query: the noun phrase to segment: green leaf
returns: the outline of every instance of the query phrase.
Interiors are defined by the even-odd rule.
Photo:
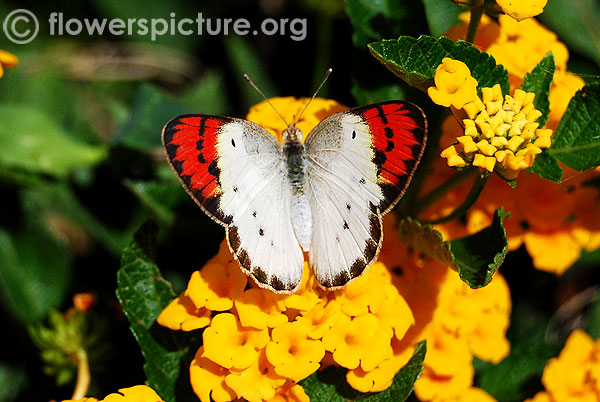
[[[454,256],[460,277],[464,281],[472,288],[478,288],[487,285],[492,279],[494,273],[504,260],[508,249],[508,243],[505,230],[502,222],[508,216],[502,207],[495,212],[492,224],[488,227],[472,235],[450,241],[450,249]]]
[[[577,92],[570,102],[554,134],[552,144],[549,150],[550,154],[568,166],[579,171],[590,169],[600,165],[600,82],[596,82],[586,86]]]
[[[502,263],[508,249],[508,244],[505,231],[501,221],[507,216],[502,208],[495,212],[492,224],[488,227],[472,235],[451,241],[443,241],[441,234],[428,224],[423,224],[410,218],[403,219],[399,224],[399,236],[401,241],[446,265],[458,271],[460,278],[472,288],[478,288],[487,285],[491,280],[495,271]]]
[[[0,362],[0,400],[5,402],[16,401],[19,393],[27,383],[27,373],[25,367],[19,367],[10,365],[4,362]]]
[[[143,225],[134,236],[134,240],[124,251],[117,277],[118,286],[117,296],[130,323],[130,328],[140,347],[145,360],[144,368],[148,384],[167,402],[178,400],[194,400],[188,376],[189,362],[196,350],[192,345],[198,343],[198,339],[179,340],[180,334],[158,325],[156,319],[160,313],[175,296],[170,284],[162,276],[153,259],[158,229],[155,223],[149,222]]]
[[[223,76],[220,72],[209,71],[203,75],[201,79],[183,93],[181,97],[182,101],[193,109],[197,113],[219,115],[224,114],[227,110],[228,100],[226,94],[227,92]]]
[[[526,74],[521,89],[527,92],[535,93],[534,107],[542,113],[541,117],[537,121],[540,127],[543,127],[547,121],[550,110],[550,105],[548,97],[556,68],[553,55],[549,51],[531,72]]]
[[[93,166],[106,157],[106,151],[104,147],[88,145],[71,137],[49,116],[29,106],[17,104],[0,104],[0,115],[2,119],[0,126],[0,165],[2,169],[15,168],[40,174],[45,174],[57,177],[65,177],[76,169]]]
[[[68,254],[66,248],[47,232],[41,220],[31,219],[23,229],[13,234],[0,228],[0,294],[5,305],[24,323],[32,323],[40,319],[52,308],[57,308],[64,299],[71,277],[71,268]]]
[[[562,179],[563,170],[558,163],[557,159],[552,156],[546,149],[540,154],[536,155],[536,157],[533,166],[528,170],[539,175],[543,178],[557,183],[560,183]]]
[[[318,401],[341,402],[359,399],[363,394],[349,386],[346,380],[346,374],[348,370],[344,368],[336,366],[329,366],[322,370],[316,372],[300,382],[311,401]]]
[[[459,24],[460,23],[459,16],[464,10],[447,0],[422,0],[425,7],[425,11],[431,36],[440,36],[454,25]]]
[[[426,255],[436,260],[445,265],[454,266],[454,257],[450,249],[449,243],[443,240],[441,233],[434,229],[432,225],[428,224],[423,224],[418,221],[408,217],[399,222],[398,228],[399,236],[401,241],[422,252]]]
[[[185,192],[180,191],[181,185],[175,180],[168,182],[151,182],[126,180],[123,184],[139,198],[143,205],[147,207],[156,218],[163,223],[172,224],[175,219],[175,215],[171,208],[175,205],[176,202],[186,196]]]
[[[318,401],[340,402],[357,400],[375,402],[375,401],[396,402],[403,402],[408,398],[414,387],[414,383],[421,374],[426,351],[426,343],[423,341],[418,344],[412,357],[407,363],[396,375],[391,386],[387,389],[379,393],[362,393],[350,387],[346,380],[347,369],[335,366],[330,366],[321,371],[317,372],[300,382],[306,392],[309,396],[311,400]]]
[[[378,40],[384,37],[398,37],[401,33],[400,29],[407,24],[401,24],[409,14],[405,3],[398,2],[393,0],[381,0],[377,1],[367,0],[346,0],[345,3],[346,12],[352,24],[354,31],[352,36],[354,44],[357,48],[364,48],[369,41]]]
[[[171,119],[179,115],[193,112],[193,110],[179,101],[169,96],[154,86],[149,84],[143,84],[139,88],[133,103],[132,111],[128,119],[119,129],[112,140],[112,144],[120,144],[137,150],[148,151],[161,147],[161,131],[165,124]]]
[[[261,102],[264,98],[251,86],[250,86],[243,76],[244,73],[248,74],[265,95],[268,98],[279,95],[277,92],[268,75],[260,57],[249,44],[246,38],[234,35],[229,35],[224,38],[225,44],[225,48],[231,66],[234,70],[235,81],[238,87],[242,97],[242,107],[247,110],[252,105]]]
[[[501,85],[503,94],[509,94],[508,74],[502,65],[497,65],[494,58],[486,53],[480,51],[472,45],[460,40],[455,43],[446,37],[436,38],[429,36],[421,36],[417,39],[409,36],[402,36],[396,40],[384,40],[369,44],[369,49],[374,56],[391,71],[410,85],[424,91],[433,84],[434,73],[444,57],[448,57],[462,61],[469,67],[472,76],[478,81],[479,87],[491,87],[497,83]]]

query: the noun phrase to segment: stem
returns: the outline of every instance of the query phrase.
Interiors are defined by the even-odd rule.
[[[446,181],[441,184],[424,196],[422,199],[417,202],[418,207],[416,215],[417,216],[424,211],[430,206],[444,195],[462,183],[470,177],[474,175],[479,169],[472,168],[466,169],[459,172]]]
[[[470,19],[466,39],[467,42],[473,43],[475,38],[479,23],[481,19],[484,9],[483,7],[477,7],[472,9],[471,8]]]
[[[89,365],[86,351],[84,349],[80,349],[77,354],[78,365],[76,386],[71,399],[76,400],[83,399],[86,395],[88,391],[90,383],[91,378],[89,369]]]
[[[484,175],[478,174],[471,188],[464,201],[452,212],[448,215],[442,218],[435,220],[422,222],[429,224],[439,224],[448,222],[456,218],[463,216],[470,207],[474,205],[485,185],[490,175],[489,173]]]

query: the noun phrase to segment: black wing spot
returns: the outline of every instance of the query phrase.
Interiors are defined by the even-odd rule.
[[[338,243],[340,243],[340,239],[337,235],[336,238],[335,238]]]
[[[349,229],[348,223],[344,220],[343,223],[343,228],[345,229]]]
[[[233,191],[237,193],[238,192],[238,188],[239,187],[235,186],[233,187]]]
[[[351,210],[351,206],[349,202],[348,204],[347,202],[346,207],[348,210]]]
[[[220,170],[217,165],[217,160],[213,160],[208,167],[208,171],[211,175],[216,176],[218,177],[220,173]]]
[[[204,157],[203,153],[199,153],[197,158],[199,163],[204,164],[206,163],[206,161]]]
[[[202,150],[203,148],[203,139],[199,139],[197,142],[196,147],[197,150]]]
[[[392,128],[389,127],[385,127],[384,131],[387,138],[393,138],[394,134]]]
[[[387,143],[387,147],[385,151],[385,152],[389,152],[393,150],[395,146],[394,142],[390,140],[388,140]]]
[[[360,184],[366,184],[366,180],[363,178],[362,177],[359,181]]]
[[[260,228],[258,232],[260,236],[264,236],[264,232],[263,228]]]
[[[356,133],[354,130],[352,133],[352,139],[355,139],[356,137]]]
[[[255,219],[257,215],[257,211],[253,211],[252,215]]]
[[[233,147],[236,147],[234,139],[232,137],[231,142]]]
[[[379,166],[383,165],[386,162],[387,158],[385,154],[385,153],[378,149],[375,149],[375,155],[372,162]]]

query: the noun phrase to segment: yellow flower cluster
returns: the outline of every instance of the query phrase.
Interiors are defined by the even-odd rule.
[[[507,95],[503,98],[500,85],[496,84],[493,88],[482,88],[482,101],[478,97],[463,107],[470,119],[464,119],[464,135],[456,137],[457,143],[446,148],[442,151],[441,156],[446,159],[449,166],[454,167],[463,167],[469,165],[477,166],[492,173],[496,167],[504,177],[515,178],[519,171],[532,166],[536,155],[541,153],[541,148],[548,148],[551,144],[552,129],[539,129],[536,121],[542,114],[533,106],[534,94],[517,89],[513,96]]]
[[[393,233],[387,233],[387,239],[381,251],[380,261],[390,266],[398,266],[401,270],[401,275],[395,279],[395,283],[407,301],[415,317],[415,325],[410,328],[400,347],[413,344],[422,339],[427,339],[427,353],[425,357],[423,373],[415,384],[415,394],[421,401],[482,400],[475,397],[469,399],[466,395],[478,395],[484,391],[472,388],[474,372],[472,364],[474,355],[482,360],[497,363],[509,354],[510,346],[504,335],[508,327],[511,305],[508,285],[500,274],[496,273],[492,282],[486,287],[479,289],[471,289],[449,268],[410,250],[396,239]],[[385,217],[385,228],[395,228],[394,216]]]
[[[600,170],[581,173],[565,168],[564,177],[568,179],[563,184],[552,183],[526,171],[522,171],[517,178],[517,187],[511,190],[502,179],[492,176],[475,205],[467,212],[466,223],[455,221],[436,227],[447,240],[479,231],[491,223],[494,211],[502,205],[512,216],[504,222],[509,242],[509,249],[514,250],[524,245],[531,256],[535,267],[542,270],[561,274],[577,260],[583,250],[592,251],[600,247],[600,211],[596,205],[600,191],[585,183],[597,180]],[[566,71],[568,56],[567,48],[557,38],[555,34],[545,28],[533,19],[518,22],[507,16],[500,15],[497,23],[483,16],[474,45],[490,54],[507,68],[511,87],[520,87],[526,73],[534,68],[547,52],[551,51],[554,55],[557,69],[550,91],[550,113],[546,128],[555,128],[566,109],[570,99],[585,83],[576,75]],[[422,217],[428,219],[437,219],[453,211],[466,195],[470,187],[465,182],[430,207]],[[454,117],[449,117],[442,126],[441,150],[450,146],[465,132]],[[444,164],[434,161],[434,171],[425,183],[424,194],[449,178],[452,173]],[[466,22],[445,33],[452,39],[465,38]],[[461,18],[464,22],[468,16],[462,14]]]
[[[436,104],[447,107],[452,106],[457,109],[461,109],[466,104],[473,101],[477,96],[477,81],[472,77],[469,69],[463,62],[449,58],[443,58],[441,63],[436,70],[434,77],[435,86],[430,87],[427,92],[430,97]]]
[[[4,70],[7,68],[13,68],[17,66],[19,62],[17,56],[13,55],[14,54],[8,52],[1,49],[0,50],[0,79],[4,74]]]
[[[542,376],[542,382],[545,387],[545,391],[540,392],[526,402],[550,402],[577,401],[596,402],[600,401],[600,340],[594,340],[582,330],[575,330],[569,337],[563,349],[557,358],[553,358],[547,363]]]
[[[75,400],[66,400],[62,402],[77,402],[75,401],[84,402],[164,402],[153,389],[145,385],[138,385],[132,387],[119,389],[118,393],[114,393],[107,395],[104,399],[100,400],[96,398],[91,397]]]
[[[301,387],[294,384],[313,373],[327,362],[348,368],[348,383],[362,392],[383,390],[389,386],[394,376],[410,356],[409,352],[396,356],[394,349],[413,322],[413,316],[407,304],[392,283],[392,275],[382,263],[376,263],[364,275],[353,282],[344,290],[332,292],[320,289],[307,266],[299,291],[292,295],[277,295],[267,290],[253,287],[231,256],[225,241],[219,253],[200,270],[193,274],[184,293],[173,301],[159,316],[158,323],[176,330],[191,330],[204,327],[203,342],[190,366],[191,384],[201,401],[229,401],[239,398],[254,401],[285,399],[292,394],[300,401],[309,400]]]
[[[496,0],[496,2],[503,12],[518,21],[533,17],[542,13],[545,6],[546,6],[547,0]]]

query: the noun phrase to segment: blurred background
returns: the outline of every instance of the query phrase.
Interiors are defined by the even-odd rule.
[[[91,364],[93,380],[89,394],[104,395],[121,387],[144,383],[143,360],[114,295],[121,251],[128,244],[134,231],[148,218],[156,219],[161,229],[157,257],[158,265],[179,292],[185,287],[188,276],[216,252],[225,233],[192,203],[165,162],[159,136],[163,125],[174,116],[192,112],[244,117],[249,107],[262,99],[245,81],[242,73],[248,73],[267,96],[310,96],[330,66],[334,72],[319,95],[352,106],[390,99],[410,99],[423,107],[434,130],[446,115],[422,94],[404,85],[369,54],[365,44],[382,38],[426,34],[439,35],[457,21],[460,10],[448,0],[390,1],[387,13],[370,13],[369,1],[269,0],[172,1],[151,0],[70,2],[62,1],[0,1],[1,20],[15,9],[29,9],[39,20],[39,35],[29,43],[16,45],[0,32],[0,48],[19,56],[19,67],[5,71],[0,81],[0,316],[6,340],[0,355],[0,401],[34,401],[69,398],[73,388],[73,366],[47,368],[28,330],[46,321],[51,308],[64,312],[72,307],[75,293],[92,293],[97,326],[89,330],[101,335]],[[572,293],[598,281],[597,254],[587,255],[558,282],[556,276],[534,270],[525,250],[510,254],[502,271],[511,284],[513,302],[522,301],[523,311],[516,311],[510,333],[519,338],[530,331],[543,338],[547,327],[536,327],[536,321],[548,323],[564,290]],[[153,41],[150,34],[98,35],[49,35],[51,13],[62,13],[64,19],[195,19],[200,12],[205,19],[245,18],[256,28],[267,18],[304,21],[283,33],[248,35],[223,34],[159,35]],[[600,58],[597,42],[582,39],[582,32],[591,32],[582,23],[574,26],[562,17],[569,1],[551,0],[542,18],[572,50],[569,68],[587,78],[597,77]],[[542,364],[552,351],[544,350],[538,355]],[[535,348],[536,337],[522,348]]]

